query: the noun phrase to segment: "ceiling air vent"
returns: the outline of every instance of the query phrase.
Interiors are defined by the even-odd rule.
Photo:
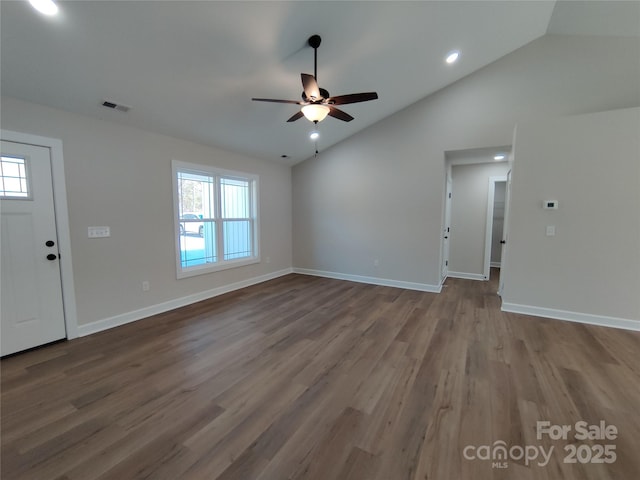
[[[121,104],[120,104],[107,100],[103,100],[101,104],[102,106],[122,112],[127,113],[131,108],[132,107]]]

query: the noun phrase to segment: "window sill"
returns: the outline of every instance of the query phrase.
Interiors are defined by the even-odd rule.
[[[246,258],[217,263],[207,264],[200,266],[191,267],[186,270],[182,270],[178,266],[177,279],[187,278],[195,276],[208,274],[230,269],[236,268],[253,264],[260,263],[260,257],[249,257],[251,258]]]

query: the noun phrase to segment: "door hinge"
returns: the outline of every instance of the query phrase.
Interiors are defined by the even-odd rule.
[[[453,193],[449,192],[448,197],[450,200],[452,198],[452,194]]]
[[[445,261],[445,266],[448,266],[448,260]]]

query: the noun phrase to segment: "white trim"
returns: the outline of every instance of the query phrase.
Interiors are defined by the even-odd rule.
[[[60,256],[59,261],[61,276],[65,326],[67,339],[72,339],[78,337],[77,312],[76,308],[75,287],[72,264],[70,233],[64,166],[63,150],[62,141],[58,139],[6,130],[0,130],[1,140],[49,148],[51,160],[54,203],[59,252]]]
[[[282,270],[266,274],[190,295],[146,307],[133,311],[78,326],[78,332],[79,336],[85,336],[129,323],[204,300],[283,276],[294,272],[292,268],[288,268]]]
[[[506,153],[512,150],[512,145],[501,145],[503,146],[474,148],[459,150],[448,150],[444,152],[446,161],[453,166],[460,165],[483,164],[491,163],[492,164],[499,164],[509,161],[506,159],[497,161],[493,158],[496,153]]]
[[[501,268],[501,262],[490,262],[490,267],[493,268]]]
[[[502,303],[501,311],[535,316],[580,323],[636,331],[640,331],[640,320],[636,320],[596,315],[541,307],[508,303]]]
[[[448,276],[449,277],[462,279],[477,280],[483,281],[488,280],[488,278],[482,274],[472,273],[459,272],[455,272],[449,271]]]
[[[434,293],[440,293],[442,286],[403,281],[373,277],[355,275],[301,268],[293,268],[293,273],[343,280],[376,285],[392,287]]]

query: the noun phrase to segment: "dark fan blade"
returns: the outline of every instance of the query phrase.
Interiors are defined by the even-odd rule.
[[[348,122],[352,121],[354,118],[345,112],[334,107],[329,105],[330,110],[328,114],[328,115],[343,121]]]
[[[303,87],[304,92],[307,98],[308,99],[313,101],[321,99],[320,91],[315,78],[313,75],[302,73],[301,76]]]
[[[295,104],[300,105],[304,103],[302,102],[290,100],[269,99],[264,98],[252,98],[252,101],[258,101],[267,102],[280,103]]]
[[[332,97],[327,100],[327,103],[333,105],[340,105],[356,103],[369,101],[374,100],[379,98],[376,92],[366,92],[364,93],[359,93],[343,95]]]
[[[298,112],[288,119],[287,122],[293,122],[303,117],[303,115],[302,111],[298,111]]]

